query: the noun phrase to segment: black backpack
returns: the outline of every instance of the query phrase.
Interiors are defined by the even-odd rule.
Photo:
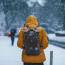
[[[39,35],[39,31],[35,30],[37,29],[37,27],[34,29],[30,29],[29,26],[27,31],[24,31],[24,45],[25,53],[28,55],[39,55],[40,53],[40,44]]]

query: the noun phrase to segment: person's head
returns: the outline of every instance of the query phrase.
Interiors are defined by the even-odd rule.
[[[32,15],[28,17],[24,25],[25,26],[30,26],[28,27],[32,26],[36,26],[35,27],[39,25],[37,20],[36,16],[32,16]]]

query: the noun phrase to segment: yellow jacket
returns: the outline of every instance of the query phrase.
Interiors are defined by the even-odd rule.
[[[38,27],[37,29],[40,33],[39,39],[40,37],[40,43],[43,47],[44,48],[40,48],[40,55],[34,56],[27,56],[25,53],[25,49],[23,49],[22,56],[22,61],[25,62],[36,63],[40,63],[45,61],[46,60],[45,56],[44,49],[47,48],[48,44],[48,42],[45,30],[41,27]],[[26,21],[25,26],[29,26],[32,30],[33,29],[37,26],[39,25],[35,16],[29,16],[27,20]],[[27,27],[23,27],[20,32],[18,40],[17,45],[19,48],[22,48],[24,44],[23,40],[24,30],[27,30]]]

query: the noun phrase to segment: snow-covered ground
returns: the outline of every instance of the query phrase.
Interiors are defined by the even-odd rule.
[[[60,42],[64,42],[65,44],[65,36],[57,36],[54,34],[48,34],[49,41],[50,40]]]
[[[19,49],[17,46],[17,38],[15,39],[14,46],[11,46],[11,41],[9,37],[1,36],[0,37],[0,65],[23,65],[23,62],[21,62],[21,53],[22,49]],[[65,65],[65,49],[60,48],[49,44],[48,48],[46,50],[45,48],[46,60],[44,63],[46,65],[50,65],[50,51],[53,51],[53,65]]]

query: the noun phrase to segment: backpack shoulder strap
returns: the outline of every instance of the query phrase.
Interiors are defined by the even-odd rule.
[[[35,30],[39,27],[41,26],[37,26],[33,29],[29,29],[31,28],[28,26],[24,26],[28,28],[28,30]]]
[[[35,30],[40,26],[37,26],[33,29]]]

